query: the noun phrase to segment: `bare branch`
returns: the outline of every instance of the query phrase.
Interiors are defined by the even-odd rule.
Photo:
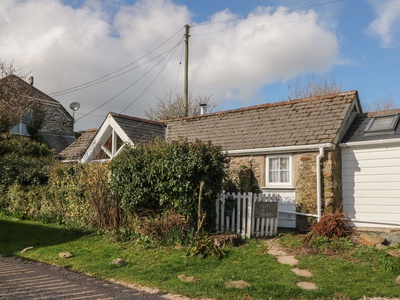
[[[328,74],[320,75],[312,74],[306,78],[298,77],[293,81],[288,84],[288,94],[287,99],[290,100],[305,98],[323,95],[342,92],[342,88],[341,83],[337,83],[335,78],[332,74]]]
[[[164,97],[160,98],[157,97],[157,104],[153,107],[149,107],[149,109],[145,111],[146,116],[150,119],[155,120],[165,120],[177,118],[181,118],[185,116],[184,105],[184,99],[183,95],[177,94],[175,98],[173,94],[174,93],[170,92],[169,93],[165,93]],[[214,111],[217,109],[218,105],[214,103],[210,103],[211,96],[202,96],[198,95],[195,99],[191,92],[189,95],[189,116],[193,116],[200,115],[201,111],[200,104],[207,104],[207,112],[209,113]]]

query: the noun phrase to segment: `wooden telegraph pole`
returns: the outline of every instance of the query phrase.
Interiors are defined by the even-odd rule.
[[[185,65],[184,72],[185,70],[184,81],[184,105],[185,117],[189,117],[188,88],[188,70],[189,50],[189,36],[190,38],[189,31],[190,27],[187,23],[184,27],[185,27]]]

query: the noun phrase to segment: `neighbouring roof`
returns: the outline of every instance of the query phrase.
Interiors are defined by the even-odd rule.
[[[70,135],[64,135],[48,133],[41,133],[43,132],[39,133],[40,137],[44,140],[45,144],[46,142],[50,148],[54,149],[55,154],[57,155],[65,149],[72,143],[75,141],[75,137]]]
[[[126,134],[133,143],[140,142],[146,142],[153,141],[157,137],[165,138],[165,124],[161,122],[134,117],[110,112],[110,114],[121,128]]]
[[[190,142],[198,139],[211,142],[216,145],[222,146],[222,150],[233,150],[250,149],[304,145],[309,145],[335,142],[341,130],[345,127],[349,111],[355,102],[359,105],[357,90],[333,94],[296,100],[261,105],[234,110],[220,112],[212,114],[167,121],[167,136],[169,141],[181,138],[187,138]]]
[[[111,126],[125,143],[129,142],[133,144],[140,142],[149,142],[158,137],[165,138],[165,124],[161,122],[123,115],[110,112],[99,129],[93,129],[87,130],[73,143],[70,146],[60,153],[60,159],[64,161],[80,161],[84,156],[88,155],[90,157],[97,155],[91,152],[101,149],[98,147],[101,143],[106,141],[111,133],[112,132],[106,129]]]
[[[391,115],[396,114],[400,114],[400,109],[394,109],[396,110],[381,111],[377,112],[373,112],[358,114],[351,126],[344,137],[341,142],[344,143],[358,142],[367,141],[382,140],[387,139],[400,138],[400,126],[398,123],[394,130],[393,134],[387,134],[385,133],[381,134],[369,135],[365,135],[365,131],[368,125],[372,118],[379,116]]]
[[[0,80],[0,85],[7,80],[11,80],[20,87],[23,92],[27,95],[33,98],[48,102],[56,105],[60,105],[60,102],[59,102],[53,98],[44,93],[31,84],[30,84],[21,78],[15,75],[8,75]]]
[[[84,153],[85,153],[96,134],[98,130],[99,129],[89,129],[85,131],[84,131],[80,137],[78,138],[60,153],[59,156],[61,160],[71,161],[80,160]]]

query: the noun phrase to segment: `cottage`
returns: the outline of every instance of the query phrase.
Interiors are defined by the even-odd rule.
[[[33,86],[33,79],[31,78],[30,84],[17,76],[13,75],[10,75],[0,80],[0,82],[11,79],[18,88],[23,94],[40,103],[43,105],[44,115],[43,122],[38,135],[58,154],[75,140],[74,132],[73,130],[74,122],[73,118],[63,106],[58,101],[47,95]],[[22,135],[29,135],[26,129],[26,125],[22,119],[22,121],[11,129],[11,133]]]
[[[195,117],[167,121],[167,140],[171,141],[180,138],[186,138],[190,141],[197,139],[208,141],[220,146],[231,157],[230,173],[237,176],[245,169],[251,176],[251,190],[270,193],[279,193],[282,197],[279,227],[299,227],[306,226],[309,216],[320,217],[323,210],[333,211],[342,205],[341,176],[342,161],[340,147],[337,147],[357,114],[361,112],[360,102],[356,91],[340,93],[304,99],[267,104]]]
[[[61,153],[64,161],[72,161],[87,162],[95,160],[108,160],[117,155],[125,144],[133,145],[139,141],[151,142],[156,136],[171,141],[183,138],[193,141],[199,139],[221,146],[231,159],[229,174],[237,182],[243,191],[263,192],[279,194],[283,197],[280,204],[279,226],[293,228],[309,225],[309,217],[320,217],[323,211],[331,211],[342,206],[342,193],[341,172],[342,168],[341,149],[337,146],[344,136],[355,118],[362,111],[356,90],[328,95],[262,105],[198,116],[165,121],[165,123],[136,118],[113,113],[109,113],[98,131],[90,130]]]

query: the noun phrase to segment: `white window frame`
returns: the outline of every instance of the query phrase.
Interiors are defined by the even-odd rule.
[[[13,126],[10,130],[11,134],[20,135],[28,136],[29,134],[27,128],[27,124],[23,122],[19,122],[19,123]],[[18,130],[15,130],[16,129]]]
[[[266,156],[266,187],[269,188],[293,188],[293,172],[292,155],[272,155],[270,156]],[[287,182],[270,182],[270,167],[269,169],[270,163],[270,159],[275,159],[278,158],[288,158],[289,166],[289,181]]]

